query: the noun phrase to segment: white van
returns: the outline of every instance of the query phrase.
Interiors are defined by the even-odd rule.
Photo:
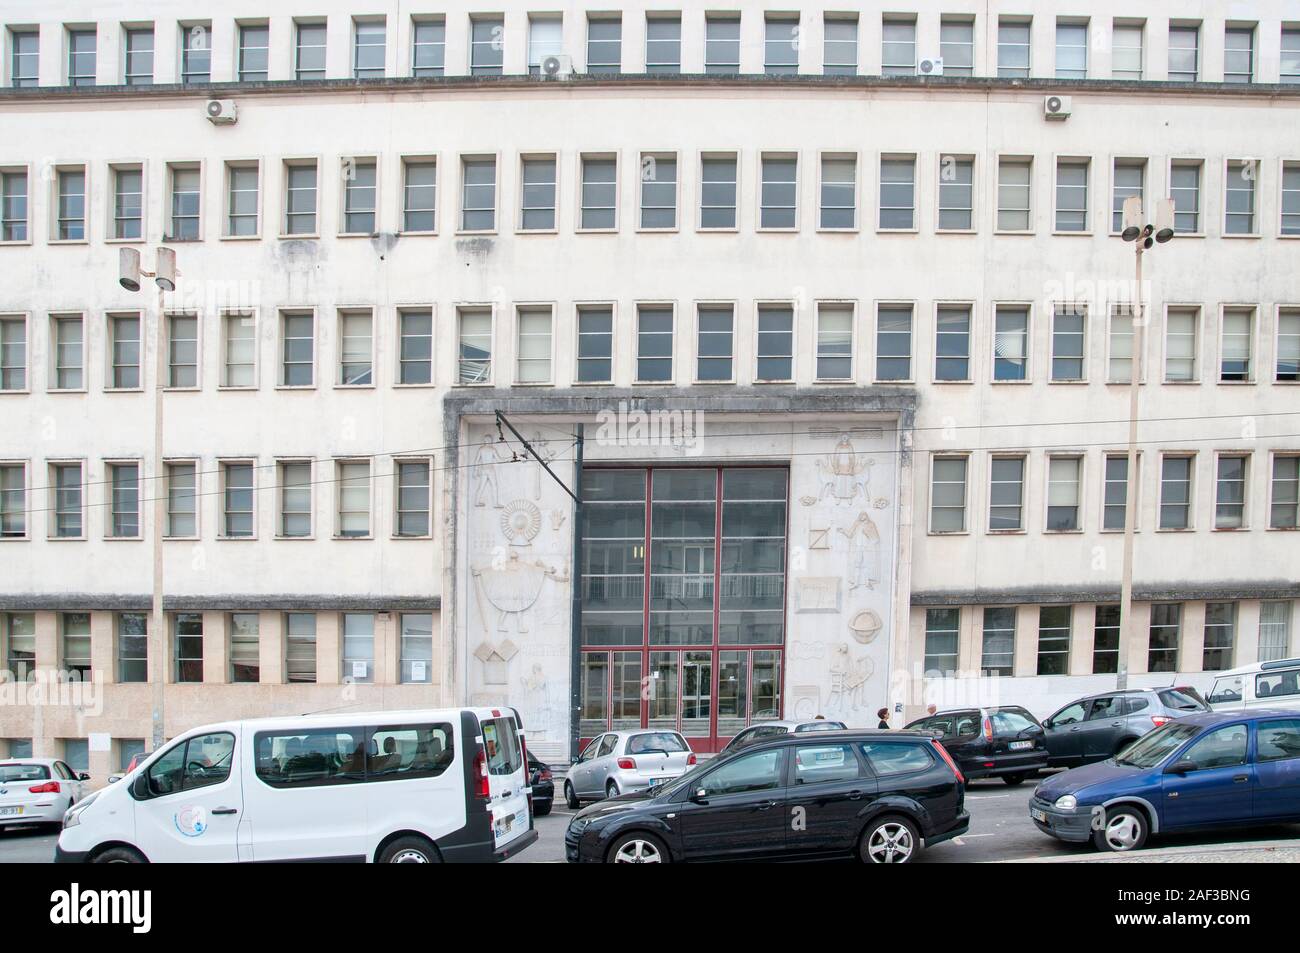
[[[1300,709],[1300,658],[1255,663],[1219,673],[1207,700],[1214,711],[1256,707]]]
[[[170,741],[128,775],[78,803],[67,813],[55,853],[58,862],[232,862],[236,861],[489,862],[515,855],[537,839],[530,812],[526,748],[519,713],[511,708],[464,708],[460,709],[351,713],[235,721],[203,726]]]

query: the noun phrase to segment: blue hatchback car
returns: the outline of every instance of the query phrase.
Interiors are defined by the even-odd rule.
[[[1300,822],[1300,712],[1281,708],[1196,713],[1169,722],[1144,736],[1114,758],[1058,774],[1041,782],[1030,801],[1029,814],[1039,830],[1065,841],[1092,842],[1100,850],[1125,851],[1140,849],[1151,834],[1285,822]]]

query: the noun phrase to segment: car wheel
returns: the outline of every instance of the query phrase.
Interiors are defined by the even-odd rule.
[[[669,863],[670,858],[663,842],[653,835],[647,833],[635,832],[619,837],[610,848],[608,859],[610,863]]]
[[[423,837],[413,836],[405,836],[398,838],[386,846],[379,856],[378,863],[440,863],[440,857],[431,843]]]
[[[551,801],[547,801],[540,804],[534,803],[534,816],[538,817],[550,815],[553,805]]]
[[[129,847],[114,847],[103,851],[94,856],[92,863],[146,863],[144,856],[137,851]]]
[[[570,782],[566,780],[564,786],[564,794],[567,808],[571,810],[580,810],[581,804]]]
[[[1113,852],[1126,852],[1140,849],[1147,839],[1149,827],[1146,816],[1140,809],[1130,805],[1118,805],[1107,810],[1103,827],[1093,832],[1093,842],[1098,850]]]
[[[1017,786],[1023,783],[1026,779],[1027,775],[1022,773],[1021,774],[1005,775],[1003,778],[1004,783],[1009,786]]]
[[[605,793],[606,798],[614,798],[620,795],[620,791],[616,782],[611,780],[606,784]]]
[[[868,825],[861,838],[859,849],[860,859],[866,863],[906,863],[914,859],[921,846],[919,832],[913,823],[905,818],[897,816],[889,816],[875,821]]]

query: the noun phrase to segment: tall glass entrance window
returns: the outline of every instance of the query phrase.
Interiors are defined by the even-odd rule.
[[[779,468],[687,468],[588,469],[583,480],[585,518],[582,570],[582,705],[580,733],[585,739],[605,730],[646,727],[679,729],[698,750],[715,750],[750,722],[780,718],[782,648],[784,641],[787,471]]]

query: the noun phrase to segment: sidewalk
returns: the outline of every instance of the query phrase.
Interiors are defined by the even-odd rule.
[[[1020,860],[999,861],[1006,863],[1085,863],[1098,864],[1121,863],[1300,863],[1300,840],[1286,839],[1209,845],[1189,845],[1141,850],[1133,853],[1068,855]]]

